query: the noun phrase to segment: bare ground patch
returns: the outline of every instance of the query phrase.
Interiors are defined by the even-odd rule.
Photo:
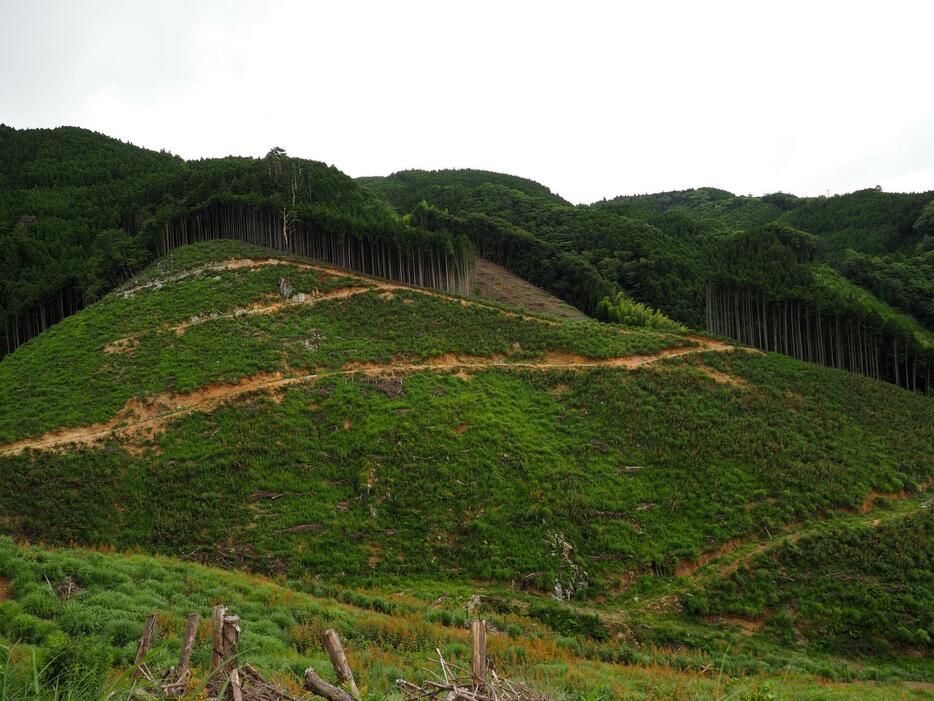
[[[741,539],[733,539],[728,541],[716,549],[702,554],[695,560],[684,560],[677,565],[675,572],[676,576],[684,577],[693,575],[699,569],[708,563],[712,560],[722,557],[732,552],[741,546],[745,542]]]
[[[734,387],[743,388],[748,386],[745,381],[732,375],[727,374],[704,365],[695,365],[694,368],[705,374],[716,382],[722,384],[726,384]]]
[[[744,635],[750,636],[761,630],[765,622],[764,618],[754,618],[735,615],[708,615],[703,617],[706,622],[712,624],[729,625],[737,627],[741,630]]]
[[[497,302],[505,303],[531,311],[568,319],[587,319],[582,312],[510,272],[504,268],[484,259],[477,259],[471,278],[471,282],[479,297]]]

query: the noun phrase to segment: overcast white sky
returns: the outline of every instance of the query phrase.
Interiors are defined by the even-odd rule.
[[[837,193],[877,185],[888,191],[934,190],[934,1],[809,2],[508,2],[405,2],[87,1],[0,0],[0,121],[19,128],[73,124],[188,158],[234,154],[261,155],[275,144],[294,154],[331,163],[353,176],[389,173],[408,168],[474,167],[535,178],[576,203],[604,197],[708,185],[753,194],[782,190],[803,194]]]

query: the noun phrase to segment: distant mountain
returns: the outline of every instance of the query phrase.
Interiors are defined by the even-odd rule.
[[[420,201],[427,200],[443,208],[459,209],[472,190],[484,184],[496,185],[561,204],[571,204],[540,183],[521,177],[481,170],[465,169],[449,169],[436,171],[406,170],[386,176],[360,177],[357,181],[386,199],[396,209],[403,212],[411,211]]]
[[[595,318],[662,329],[703,328],[747,343],[927,391],[934,362],[934,193],[896,194],[867,190],[829,198],[801,198],[782,193],[750,198],[711,188],[617,198],[587,206],[574,206],[539,183],[519,177],[477,170],[403,171],[389,176],[351,179],[335,168],[273,149],[262,159],[233,157],[188,162],[81,129],[19,130],[0,126],[0,316],[5,321],[0,354],[14,348],[103,294],[173,247],[224,236],[321,259],[349,269],[407,283],[470,294],[471,258],[477,253]]]

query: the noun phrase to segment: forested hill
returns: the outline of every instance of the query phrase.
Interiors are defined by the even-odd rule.
[[[678,212],[723,226],[747,228],[772,222],[780,222],[819,236],[828,258],[841,258],[848,251],[880,255],[899,252],[911,256],[919,245],[926,250],[934,249],[934,205],[928,209],[927,225],[915,226],[927,206],[934,202],[934,190],[920,193],[887,193],[875,188],[829,197],[800,197],[785,193],[773,193],[761,197],[741,196],[713,188],[700,188],[688,190],[620,197],[596,203],[595,206],[638,218],[648,213]]]
[[[801,198],[781,193],[752,198],[710,188],[619,198],[586,206],[573,206],[543,185],[520,177],[477,170],[407,171],[355,181],[330,165],[292,157],[275,147],[263,158],[232,157],[194,161],[144,149],[83,129],[19,130],[0,125],[0,318],[4,319],[0,356],[102,295],[154,259],[179,245],[224,236],[323,260],[357,271],[416,285],[469,294],[470,259],[475,252],[599,319],[671,330],[684,325],[723,334],[752,345],[884,379],[916,390],[930,388],[934,349],[934,192],[898,195],[871,189],[830,198]]]
[[[235,157],[187,162],[168,153],[150,151],[80,128],[19,130],[0,125],[0,315],[5,325],[0,340],[0,356],[102,295],[168,249],[195,241],[223,236],[308,255],[352,269],[414,284],[466,291],[467,246],[444,233],[429,233],[410,228],[382,201],[335,168],[316,161],[292,158],[280,149],[272,149],[263,159]]]
[[[540,183],[518,176],[473,169],[449,169],[435,171],[413,170],[401,171],[385,177],[380,176],[362,177],[356,180],[383,197],[399,211],[411,211],[421,200],[426,199],[444,208],[459,209],[472,190],[484,184],[495,184],[532,196],[567,205],[571,204]]]
[[[652,319],[670,317],[677,322],[723,334],[761,348],[859,372],[915,389],[929,388],[934,348],[934,191],[917,194],[883,193],[876,188],[833,197],[801,198],[781,192],[754,198],[712,188],[623,197],[578,207],[526,188],[520,190],[498,176],[477,182],[481,172],[473,171],[471,191],[449,171],[418,172],[362,181],[417,224],[461,233],[471,238],[479,253],[591,314],[609,320],[652,325]],[[406,182],[405,197],[399,197],[400,182]]]
[[[619,198],[593,206],[667,227],[669,221],[688,220],[711,231],[710,250],[714,252],[707,277],[706,328],[761,347],[789,353],[797,357],[855,370],[913,388],[930,388],[934,331],[934,191],[919,193],[886,193],[876,188],[830,197],[797,197],[781,192],[760,197],[742,196],[710,188],[692,190]],[[826,334],[828,323],[833,326],[833,339],[817,340]]]

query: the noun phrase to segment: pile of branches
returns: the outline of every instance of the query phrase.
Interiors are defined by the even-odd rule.
[[[207,680],[195,689],[189,690],[191,677],[190,660],[197,633],[200,617],[196,612],[189,615],[178,666],[170,668],[163,674],[154,673],[146,663],[154,633],[157,614],[148,614],[137,649],[136,666],[132,673],[133,686],[128,697],[134,701],[156,701],[160,699],[174,699],[188,694],[202,698],[221,699],[232,701],[299,701],[284,690],[264,679],[257,670],[248,664],[237,665],[241,617],[228,613],[226,606],[220,605],[212,608],[212,662],[214,666]]]
[[[218,699],[232,698],[236,701],[300,701],[295,697],[289,694],[281,688],[265,680],[255,668],[248,664],[244,664],[237,669],[237,678],[235,682],[229,679],[216,679],[209,685],[208,696]]]
[[[492,670],[488,670],[482,679],[478,679],[468,671],[444,660],[440,650],[437,650],[438,658],[435,662],[440,666],[441,673],[430,670],[426,670],[432,678],[423,681],[421,685],[401,679],[396,679],[396,685],[403,693],[407,701],[424,701],[432,699],[440,699],[444,701],[548,701],[547,698],[520,683],[501,678]]]
[[[281,688],[265,680],[256,669],[246,664],[238,668],[238,678],[235,685],[230,679],[214,677],[203,687],[208,699],[228,699],[232,698],[236,701],[300,701]],[[152,673],[144,664],[138,668],[140,681],[139,686],[135,686],[129,697],[135,701],[156,701],[184,695],[188,684],[188,674],[177,680],[174,675],[174,668],[160,678]],[[200,687],[195,692],[201,691]]]

